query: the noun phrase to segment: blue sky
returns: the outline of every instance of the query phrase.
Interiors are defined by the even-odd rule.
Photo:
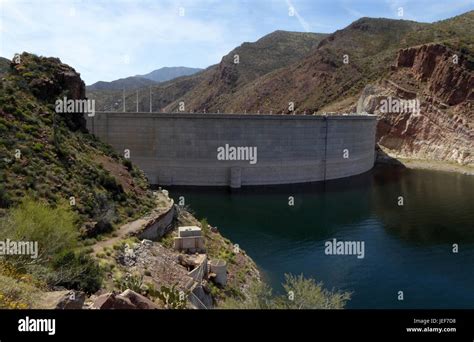
[[[322,32],[328,33],[343,28],[355,20],[363,16],[414,20],[424,22],[431,22],[448,18],[474,9],[474,0],[363,0],[359,1],[343,0],[160,0],[151,1],[129,0],[70,0],[30,0],[26,1],[0,0],[0,56],[11,58],[17,52],[27,51],[46,56],[54,56],[78,70],[87,84],[102,80],[108,81],[133,75],[146,73],[164,66],[206,67],[219,62],[221,57],[243,42],[254,41],[275,30]],[[399,8],[403,8],[403,17],[398,16]]]

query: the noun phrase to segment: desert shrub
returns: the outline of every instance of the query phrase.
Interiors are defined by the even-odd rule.
[[[3,184],[1,185],[0,186],[0,208],[8,208],[12,204],[12,200],[10,196],[7,192]]]
[[[236,254],[231,250],[228,250],[230,249],[224,247],[220,247],[217,253],[217,258],[225,260],[226,262],[230,264],[234,264],[236,262],[235,258]]]
[[[24,309],[31,308],[40,298],[41,292],[35,287],[29,284],[19,280],[9,277],[0,274],[0,309]]]
[[[133,168],[133,166],[130,160],[128,159],[124,159],[122,162],[125,167],[126,167],[128,171],[131,171]]]
[[[34,199],[27,197],[15,208],[11,209],[7,216],[0,220],[0,239],[8,239],[16,241],[30,241],[38,243],[38,256],[34,261],[40,263],[50,259],[62,251],[73,248],[76,244],[78,235],[75,225],[76,217],[68,205],[64,203],[54,208],[41,201],[35,201]],[[31,256],[9,256],[9,258],[14,258],[21,263],[32,263]]]
[[[117,183],[116,179],[112,176],[105,172],[104,172],[98,177],[99,182],[104,188],[113,193],[122,193],[123,189],[121,185]]]
[[[42,152],[44,149],[44,145],[41,143],[35,143],[32,148],[34,150],[32,151],[38,152]]]
[[[272,291],[270,287],[264,283],[253,283],[251,287],[249,288],[247,298],[243,299],[239,297],[230,297],[220,304],[219,308],[230,309],[274,309],[274,299],[272,295]]]
[[[250,287],[247,300],[243,300],[240,298],[230,298],[220,305],[222,308],[233,309],[343,309],[350,298],[351,294],[347,292],[330,291],[323,288],[323,283],[318,283],[312,278],[304,278],[303,275],[295,276],[286,274],[283,286],[286,292],[284,295],[273,295],[271,290],[266,284],[260,283],[255,283]]]
[[[113,230],[113,226],[112,224],[107,217],[103,217],[98,221],[94,227],[93,234],[87,236],[91,237],[102,234],[110,232]]]
[[[103,272],[102,270],[93,258],[83,252],[84,253],[76,253],[72,251],[64,251],[55,257],[52,262],[51,265],[52,272],[49,273],[46,279],[47,283],[52,286],[62,286],[71,289],[80,290],[89,293],[93,293],[99,290],[101,287],[103,276]]]
[[[200,222],[201,227],[202,231],[205,236],[208,235],[209,231],[209,226],[208,222],[206,218],[203,218]]]
[[[125,210],[125,214],[129,217],[133,217],[133,216],[135,213],[135,211],[130,207],[126,207]]]
[[[127,273],[126,275],[118,279],[116,279],[115,284],[117,288],[121,291],[126,291],[124,290],[129,289],[138,293],[141,293],[143,290],[144,281],[144,276],[140,274],[133,274]]]
[[[2,123],[0,123],[0,132],[4,133],[7,132],[8,132],[8,130],[7,126],[6,126]]]
[[[156,291],[155,296],[163,302],[165,309],[186,309],[186,296],[182,296],[181,291],[177,290],[176,285],[169,287],[162,285],[159,291]]]
[[[311,278],[307,279],[302,276],[304,275],[295,276],[286,274],[283,286],[287,294],[292,293],[292,300],[289,300],[288,295],[282,296],[277,298],[277,307],[284,309],[342,309],[350,298],[351,294],[347,292],[331,291],[323,288],[323,283],[316,283],[314,279]]]

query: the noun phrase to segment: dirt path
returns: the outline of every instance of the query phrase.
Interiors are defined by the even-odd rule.
[[[111,247],[121,240],[141,230],[145,225],[149,223],[152,218],[160,215],[166,212],[170,209],[174,202],[161,193],[160,192],[157,197],[157,205],[150,214],[133,221],[127,223],[123,225],[117,230],[114,231],[114,236],[97,242],[93,247],[92,255],[96,256],[99,252],[103,251],[105,247]]]
[[[140,230],[148,221],[148,220],[141,218],[123,225],[119,229],[114,232],[115,233],[113,237],[98,242],[93,246],[93,250],[92,254],[95,256],[98,253],[104,250],[105,247],[111,247],[118,242],[123,239],[135,232]]]

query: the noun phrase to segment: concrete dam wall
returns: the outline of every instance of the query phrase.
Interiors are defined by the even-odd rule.
[[[372,115],[339,115],[335,116],[297,115],[211,114],[173,113],[97,113],[92,117],[86,117],[89,131],[115,148],[122,156],[125,150],[129,151],[131,160],[143,169],[151,183],[162,185],[230,186],[236,188],[249,185],[283,184],[321,181],[356,175],[369,170],[374,166],[376,117]]]

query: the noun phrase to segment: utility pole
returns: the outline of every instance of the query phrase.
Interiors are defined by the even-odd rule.
[[[152,89],[150,86],[150,113],[152,113]]]
[[[123,112],[126,112],[125,99],[125,92],[123,88],[122,100],[123,104]]]
[[[138,114],[138,89],[136,92],[136,111]]]

